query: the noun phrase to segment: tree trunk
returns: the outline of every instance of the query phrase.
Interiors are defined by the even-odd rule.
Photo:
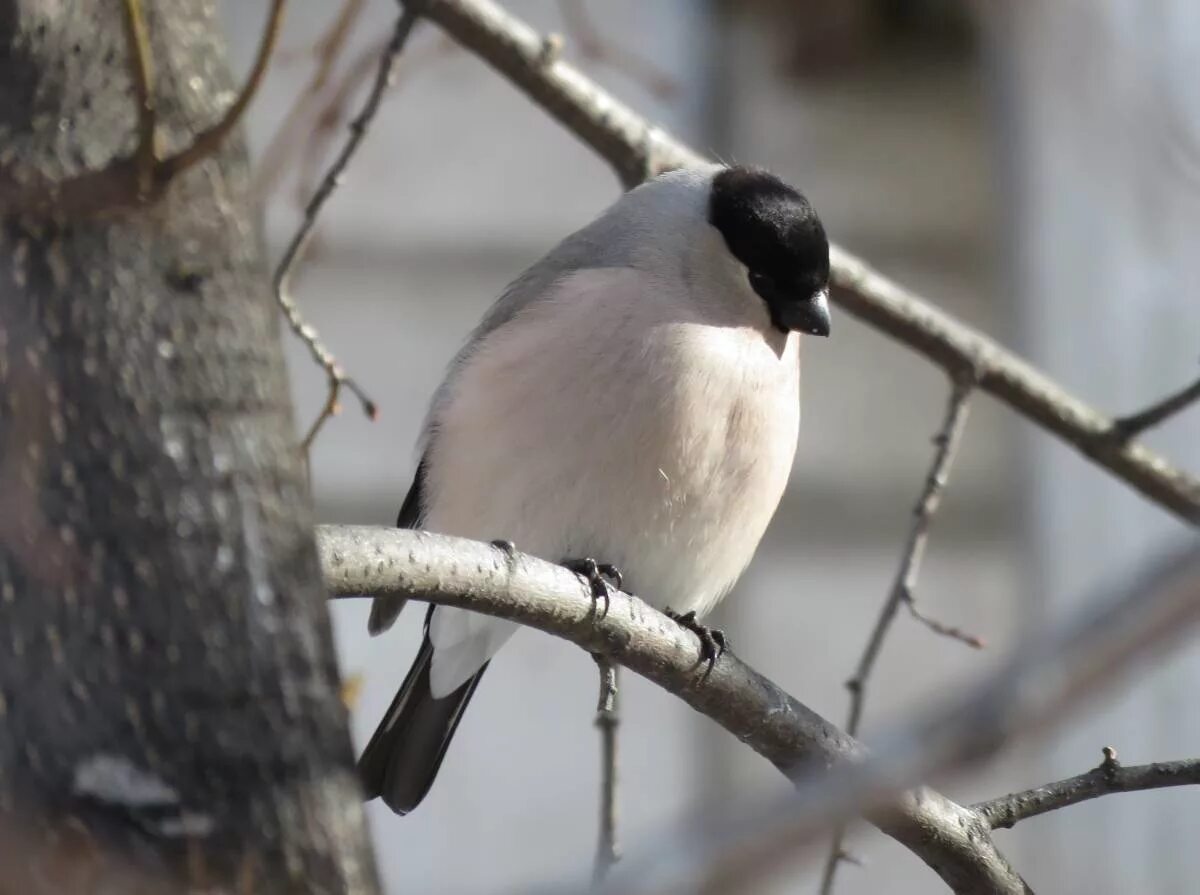
[[[375,887],[313,539],[310,503],[294,432],[284,365],[244,151],[235,145],[179,177],[158,203],[81,218],[0,210],[0,730],[0,892],[176,891],[188,886],[240,893],[369,891]],[[134,149],[137,120],[120,4],[0,0],[0,178],[27,182],[97,170]],[[161,143],[172,152],[217,118],[233,96],[211,2],[148,3]]]

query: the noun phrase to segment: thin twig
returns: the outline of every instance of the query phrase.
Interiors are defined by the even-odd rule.
[[[138,144],[135,154],[137,189],[139,196],[150,196],[155,180],[155,170],[159,155],[157,140],[157,120],[153,58],[148,31],[141,0],[124,0],[123,6],[126,44],[128,48],[128,58],[138,116]]]
[[[820,895],[829,895],[833,892],[838,870],[848,852],[845,845],[847,830],[846,825],[839,825],[834,831],[829,850],[822,868],[822,874],[819,889]]]
[[[1200,401],[1200,378],[1190,385],[1137,413],[1117,418],[1113,421],[1113,432],[1121,441],[1127,441],[1175,416],[1193,404]]]
[[[260,42],[257,54],[250,73],[237,97],[218,122],[197,135],[190,146],[160,163],[156,174],[159,180],[168,182],[174,177],[215,152],[239,123],[245,111],[253,100],[269,66],[270,60],[280,32],[287,0],[272,0],[272,6]]]
[[[913,510],[913,516],[899,568],[852,678],[845,684],[851,695],[846,730],[853,736],[858,734],[865,703],[867,684],[900,605],[907,605],[913,616],[934,632],[976,646],[981,645],[979,639],[927,617],[917,610],[914,594],[933,519],[938,509],[968,417],[969,399],[975,384],[969,377],[961,377],[953,381],[942,425],[934,439],[935,451],[920,495]],[[824,867],[820,889],[821,895],[829,895],[833,890],[837,869],[845,852],[844,842],[846,831],[843,826],[836,831]]]
[[[297,185],[297,201],[303,207],[304,197],[310,193],[320,174],[320,163],[325,158],[327,147],[347,117],[349,102],[377,68],[377,61],[387,48],[389,38],[385,37],[361,49],[349,63],[340,79],[332,86],[328,101],[316,96],[314,100],[320,104],[312,118],[310,129],[305,139],[298,141],[294,149],[299,155]],[[416,48],[408,48],[405,62],[411,67]]]
[[[326,399],[321,411],[310,426],[301,443],[302,452],[307,456],[315,439],[325,422],[340,412],[339,395],[339,388],[330,387],[327,392]],[[317,338],[315,330],[306,324],[302,324],[303,329],[311,334],[316,350],[324,350]],[[367,411],[368,415],[373,418],[375,412],[373,408]],[[325,352],[325,356],[332,360],[332,356]],[[300,338],[304,338],[303,332]]]
[[[298,202],[303,208],[304,198],[312,188],[328,144],[346,116],[346,109],[350,99],[370,74],[379,55],[385,49],[387,41],[383,40],[365,48],[347,65],[344,73],[329,93],[329,97],[312,116],[310,130],[306,138],[295,142],[293,148],[299,155],[297,182]],[[447,47],[456,48],[443,35],[441,40],[421,47],[411,46],[405,51],[406,69],[410,74],[428,60],[444,53]],[[270,187],[275,180],[264,180],[264,185]],[[388,90],[395,90],[398,86],[394,80]],[[286,163],[280,158],[281,170]]]
[[[912,618],[935,634],[950,639],[956,640],[974,649],[982,649],[986,647],[986,641],[981,637],[959,627],[947,624],[926,614],[918,608],[915,600],[910,593],[906,593],[904,601]]]
[[[378,412],[377,406],[352,378],[347,375],[335,358],[323,345],[315,328],[305,322],[290,292],[291,279],[312,237],[318,216],[341,182],[344,173],[360,146],[381,105],[382,97],[393,78],[399,57],[419,16],[416,6],[408,6],[398,20],[391,39],[380,57],[374,82],[361,110],[349,126],[349,136],[305,208],[303,219],[284,254],[274,278],[276,298],[291,329],[308,348],[313,359],[326,372],[328,388],[325,404],[304,439],[303,446],[306,452],[325,423],[338,412],[341,389],[346,388],[354,394],[368,418],[375,419]]]
[[[522,89],[543,108],[610,163],[624,186],[631,187],[667,168],[703,161],[699,156],[670,139],[665,133],[634,113],[561,58],[561,37],[542,36],[495,3],[472,0],[440,0],[429,5],[424,15]],[[660,148],[668,148],[668,153],[660,155]]]
[[[1109,794],[1188,785],[1200,785],[1200,759],[1158,763],[1129,767],[1120,765],[1113,747],[1105,747],[1103,760],[1100,765],[1085,774],[982,802],[971,807],[994,829],[1011,827],[1023,820]]]
[[[967,421],[969,401],[974,385],[969,379],[960,379],[953,382],[942,425],[934,439],[935,451],[920,495],[914,508],[912,520],[897,573],[852,678],[845,684],[852,695],[846,728],[853,736],[859,730],[865,701],[867,684],[892,623],[901,604],[915,604],[914,595],[933,519],[939,507],[953,462]]]
[[[601,882],[620,857],[618,834],[618,791],[617,752],[619,719],[618,706],[618,666],[608,657],[598,654],[593,654],[599,673],[599,691],[595,722],[601,736],[601,776],[599,828],[593,878],[595,882]]]
[[[1012,352],[889,279],[841,247],[830,247],[834,299],[843,309],[915,351],[953,375],[976,373],[979,387],[1068,444],[1154,502],[1193,525],[1200,525],[1200,480],[1135,442],[1117,443],[1111,436],[1111,420],[1068,392]],[[437,0],[424,15],[480,57],[608,162],[627,186],[666,169],[704,163],[708,160],[648,121],[561,58],[548,65],[542,61],[543,36],[490,0]]]
[[[316,101],[328,82],[347,45],[348,40],[364,8],[364,0],[344,0],[343,5],[333,21],[310,51],[316,54],[316,64],[307,84],[298,94],[262,153],[255,175],[255,193],[261,197],[270,194],[282,173],[287,169],[287,157],[298,143],[297,133],[302,123],[303,113]],[[373,61],[382,50],[382,46],[370,55]]]

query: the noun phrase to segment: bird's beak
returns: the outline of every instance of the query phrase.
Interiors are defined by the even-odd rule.
[[[827,289],[821,291],[808,301],[786,305],[783,322],[788,329],[824,337],[830,336],[831,323]]]

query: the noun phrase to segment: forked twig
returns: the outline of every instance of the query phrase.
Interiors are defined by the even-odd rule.
[[[933,519],[938,509],[967,420],[970,396],[975,386],[974,379],[963,376],[953,380],[943,422],[934,440],[935,450],[923,488],[914,508],[912,521],[897,574],[852,677],[846,685],[851,694],[846,731],[852,735],[858,734],[865,704],[866,686],[900,606],[905,604],[913,617],[935,633],[955,639],[977,648],[983,645],[979,638],[926,616],[917,609],[914,594]],[[832,893],[837,870],[845,855],[845,827],[839,827],[835,833],[824,867],[820,889],[821,895]]]
[[[1200,785],[1200,759],[1156,763],[1130,767],[1120,765],[1115,748],[1103,747],[1103,760],[1099,766],[1084,774],[985,801],[971,807],[980,814],[992,829],[1009,828],[1023,820],[1109,794],[1188,785]]]
[[[305,208],[303,219],[287,248],[277,269],[274,280],[276,298],[290,327],[306,346],[314,360],[326,373],[328,385],[327,397],[322,409],[303,440],[302,447],[307,451],[326,422],[339,411],[339,399],[343,388],[350,390],[359,401],[364,413],[371,419],[377,418],[377,406],[354,380],[345,372],[331,352],[323,345],[315,328],[305,322],[290,292],[291,279],[313,235],[317,219],[325,204],[340,184],[344,173],[360,146],[381,105],[382,98],[393,77],[399,56],[420,14],[415,7],[407,7],[398,20],[392,37],[380,58],[374,82],[361,110],[349,127],[349,136]]]
[[[935,451],[922,491],[914,508],[912,521],[895,579],[852,678],[846,685],[851,693],[851,705],[846,728],[852,735],[859,730],[865,698],[866,685],[898,609],[902,603],[913,604],[915,590],[933,519],[939,507],[953,462],[966,425],[970,396],[975,384],[968,378],[960,378],[953,382],[942,424],[934,440]]]
[[[272,0],[272,4],[251,71],[236,99],[217,122],[197,135],[187,148],[164,160],[160,161],[156,167],[156,179],[164,184],[177,175],[215,152],[238,124],[257,92],[266,72],[280,33],[287,0]],[[135,4],[141,0],[126,0]]]
[[[1186,387],[1137,413],[1114,419],[1112,430],[1119,440],[1127,441],[1177,415],[1193,404],[1200,402],[1200,378]]]

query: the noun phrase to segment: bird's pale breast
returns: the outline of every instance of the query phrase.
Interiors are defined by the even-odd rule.
[[[751,558],[783,492],[793,460],[799,420],[798,338],[744,326],[707,326],[668,301],[647,302],[638,294],[649,287],[636,272],[623,270],[577,273],[570,297],[528,308],[520,326],[506,326],[491,334],[457,373],[443,405],[435,411],[435,436],[429,448],[427,528],[482,540],[509,539],[523,550],[550,560],[587,556],[621,567],[628,589],[654,604],[703,613],[728,590]]]

